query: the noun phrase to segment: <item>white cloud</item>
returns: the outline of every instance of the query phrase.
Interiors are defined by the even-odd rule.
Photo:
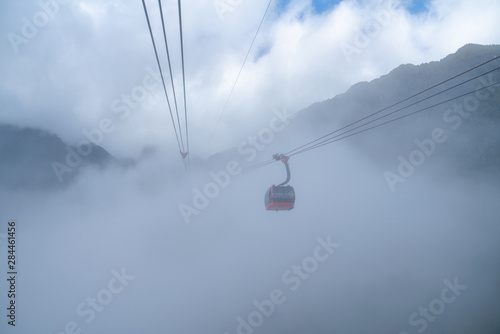
[[[268,186],[284,179],[284,167],[277,163],[264,171],[237,175],[186,225],[179,211],[179,204],[193,204],[196,189],[203,189],[215,180],[195,164],[189,177],[182,169],[161,86],[152,78],[156,65],[140,1],[72,1],[59,9],[59,13],[15,54],[6,37],[0,49],[0,121],[46,128],[75,143],[83,139],[81,130],[97,128],[102,118],[112,119],[114,130],[104,136],[103,146],[117,156],[138,156],[146,144],[160,145],[157,153],[132,168],[83,169],[73,185],[59,192],[13,192],[0,189],[0,222],[14,216],[19,222],[19,249],[22,266],[20,305],[25,305],[18,321],[29,331],[60,332],[69,321],[77,321],[83,332],[236,333],[237,317],[252,313],[254,300],[262,301],[274,289],[282,289],[288,298],[258,331],[263,333],[354,332],[397,332],[411,328],[407,316],[440,295],[443,280],[456,278],[471,288],[428,330],[438,333],[457,326],[456,333],[474,322],[479,328],[496,325],[495,319],[484,316],[498,310],[498,268],[492,265],[498,252],[499,187],[494,183],[456,177],[451,169],[429,160],[394,194],[389,191],[381,170],[368,155],[341,141],[331,153],[291,161],[292,181],[297,193],[296,209],[280,214],[263,210],[263,195]],[[439,59],[467,43],[497,43],[499,4],[486,0],[477,1],[474,6],[463,0],[448,6],[446,0],[431,2],[430,11],[412,15],[399,6],[389,9],[389,2],[345,1],[322,15],[312,14],[309,0],[292,1],[283,13],[270,12],[212,143],[208,141],[268,0],[243,1],[220,20],[211,1],[185,0],[186,65],[192,153],[206,156],[220,148],[234,145],[267,127],[275,138],[253,163],[268,155],[287,138],[293,148],[317,136],[317,129],[308,129],[296,119],[276,124],[273,107],[294,111],[347,90],[355,82],[377,78],[402,63],[419,63]],[[312,254],[317,238],[329,236],[343,248],[293,293],[283,281],[282,273]],[[107,288],[111,271],[122,268],[137,278],[90,324],[76,312],[77,305]],[[37,1],[0,4],[0,27],[5,37],[11,31],[21,33],[23,16],[30,17],[40,9]],[[164,1],[174,62],[175,82],[180,85],[178,42],[175,33],[175,1]],[[148,0],[152,20],[162,53],[158,16],[153,15],[157,2]],[[349,62],[342,50],[343,43],[357,47]],[[148,95],[140,104],[129,99],[143,89]],[[372,30],[378,17],[383,28]],[[385,144],[375,140],[369,144],[379,148]],[[478,22],[487,28],[479,33]],[[112,111],[117,100],[121,109]],[[221,156],[216,163],[228,164]]]
[[[212,0],[200,1],[183,1],[188,108],[192,153],[205,156],[225,147],[232,146],[267,122],[273,107],[303,108],[314,102],[332,97],[357,82],[376,78],[402,63],[419,63],[438,60],[467,43],[498,44],[500,4],[495,0],[465,1],[432,1],[429,11],[413,15],[396,1],[361,2],[345,0],[328,12],[316,14],[311,10],[311,2],[303,0],[294,1],[278,14],[272,6],[214,137],[208,141],[241,65],[268,0],[233,2],[236,6],[220,20]],[[110,103],[142,82],[146,66],[156,67],[152,46],[140,2],[112,1],[76,1],[60,6],[56,15],[27,43],[19,46],[20,52],[16,55],[6,38],[0,56],[6,66],[0,71],[4,79],[1,92],[2,100],[11,102],[0,115],[2,121],[46,128],[62,135],[65,140],[76,141],[82,129],[94,126],[104,117],[112,117]],[[159,86],[156,93],[159,105],[141,104],[134,112],[134,116],[118,126],[126,130],[115,131],[103,145],[113,153],[121,156],[137,153],[146,144],[173,143],[172,129],[162,91]],[[178,100],[182,108],[179,46],[176,2],[164,1]],[[35,0],[16,7],[2,3],[2,14],[6,19],[0,27],[6,36],[9,32],[22,34],[23,17],[31,18],[40,8]],[[161,57],[165,58],[156,1],[147,1]],[[389,21],[377,27],[376,15],[386,12],[392,7]],[[348,61],[340,46],[346,43],[357,48]],[[361,32],[372,34],[368,41],[358,40]],[[266,50],[260,57],[255,57],[258,51]]]

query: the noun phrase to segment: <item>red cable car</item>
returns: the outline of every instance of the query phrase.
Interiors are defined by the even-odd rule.
[[[288,164],[289,157],[282,155],[276,154],[272,156],[277,160],[281,160],[285,165],[287,172],[287,179],[282,183],[278,185],[274,185],[269,188],[266,192],[265,197],[265,204],[266,210],[274,210],[279,211],[290,210],[294,208],[295,198],[295,192],[293,187],[289,185],[285,185],[290,181],[290,170]]]
[[[283,186],[279,185],[273,185],[266,191],[265,198],[265,205],[267,210],[274,210],[278,211],[281,210],[290,210],[294,208],[295,196],[294,188],[292,186],[288,185]]]

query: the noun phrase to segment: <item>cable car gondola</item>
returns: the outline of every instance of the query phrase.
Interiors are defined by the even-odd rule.
[[[287,179],[282,183],[278,185],[273,185],[266,191],[265,198],[265,206],[268,211],[275,210],[277,211],[290,210],[294,208],[295,198],[295,192],[293,187],[289,185],[285,185],[290,181],[290,170],[288,164],[289,157],[285,156],[282,154],[280,155],[276,154],[272,157],[277,160],[281,160],[285,165],[287,173]]]

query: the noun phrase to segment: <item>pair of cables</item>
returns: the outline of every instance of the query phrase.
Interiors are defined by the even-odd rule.
[[[308,142],[289,151],[284,154],[286,156],[293,156],[301,154],[362,133],[402,119],[433,108],[467,96],[500,84],[499,82],[492,83],[475,90],[464,93],[434,104],[419,109],[406,114],[398,115],[405,111],[409,108],[457,88],[463,85],[495,71],[500,70],[499,66],[468,79],[465,79],[459,83],[413,102],[409,101],[451,81],[481,67],[500,59],[499,55],[467,70],[457,74],[447,79],[377,111],[339,128],[316,139]],[[244,171],[251,171],[265,166],[274,162],[274,159],[270,159],[247,167]],[[389,112],[389,109],[402,105],[405,101],[410,103]],[[394,117],[388,119],[389,115]]]
[[[186,171],[189,172],[190,167],[189,152],[189,143],[188,120],[187,108],[185,74],[184,48],[183,39],[182,9],[181,0],[178,0],[178,14],[180,41],[180,50],[182,66],[182,79],[183,91],[184,113],[184,120],[185,128],[184,135],[182,129],[174,82],[169,48],[162,5],[161,0],[158,0],[159,13],[161,18],[164,43],[165,45],[172,93],[177,123],[175,122],[171,103],[167,89],[158,52],[145,0],[142,1],[148,27],[152,42],[155,55],[161,78],[164,93],[166,98],[169,111],[180,154]]]
[[[184,106],[185,136],[186,139],[184,144],[184,137],[182,130],[174,82],[173,79],[170,55],[161,0],[158,0],[159,13],[161,17],[163,34],[171,85],[177,123],[175,122],[171,104],[165,81],[157,48],[152,29],[147,7],[144,0],[142,0],[144,10],[151,38],[158,67],[160,71],[163,87],[172,123],[178,146],[183,161],[187,158],[185,165],[186,170],[189,171],[189,138],[186,95],[184,51],[183,42],[182,13],[181,0],[178,0],[178,11],[180,39],[180,48],[182,64],[182,74]],[[266,16],[273,0],[269,0],[256,32],[244,59],[243,63],[233,84],[229,94],[210,137],[212,137],[220,122],[225,111],[246,63],[260,31]]]

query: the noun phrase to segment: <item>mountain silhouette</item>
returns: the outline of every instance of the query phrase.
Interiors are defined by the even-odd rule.
[[[87,148],[90,153],[85,156],[86,152],[79,153],[83,148],[73,147],[65,143],[58,136],[39,129],[29,128],[22,128],[11,125],[0,124],[0,187],[8,190],[21,189],[54,189],[63,187],[75,179],[79,173],[81,167],[91,166],[103,167],[115,159],[101,147],[89,143]],[[68,154],[70,157],[68,165]]]

